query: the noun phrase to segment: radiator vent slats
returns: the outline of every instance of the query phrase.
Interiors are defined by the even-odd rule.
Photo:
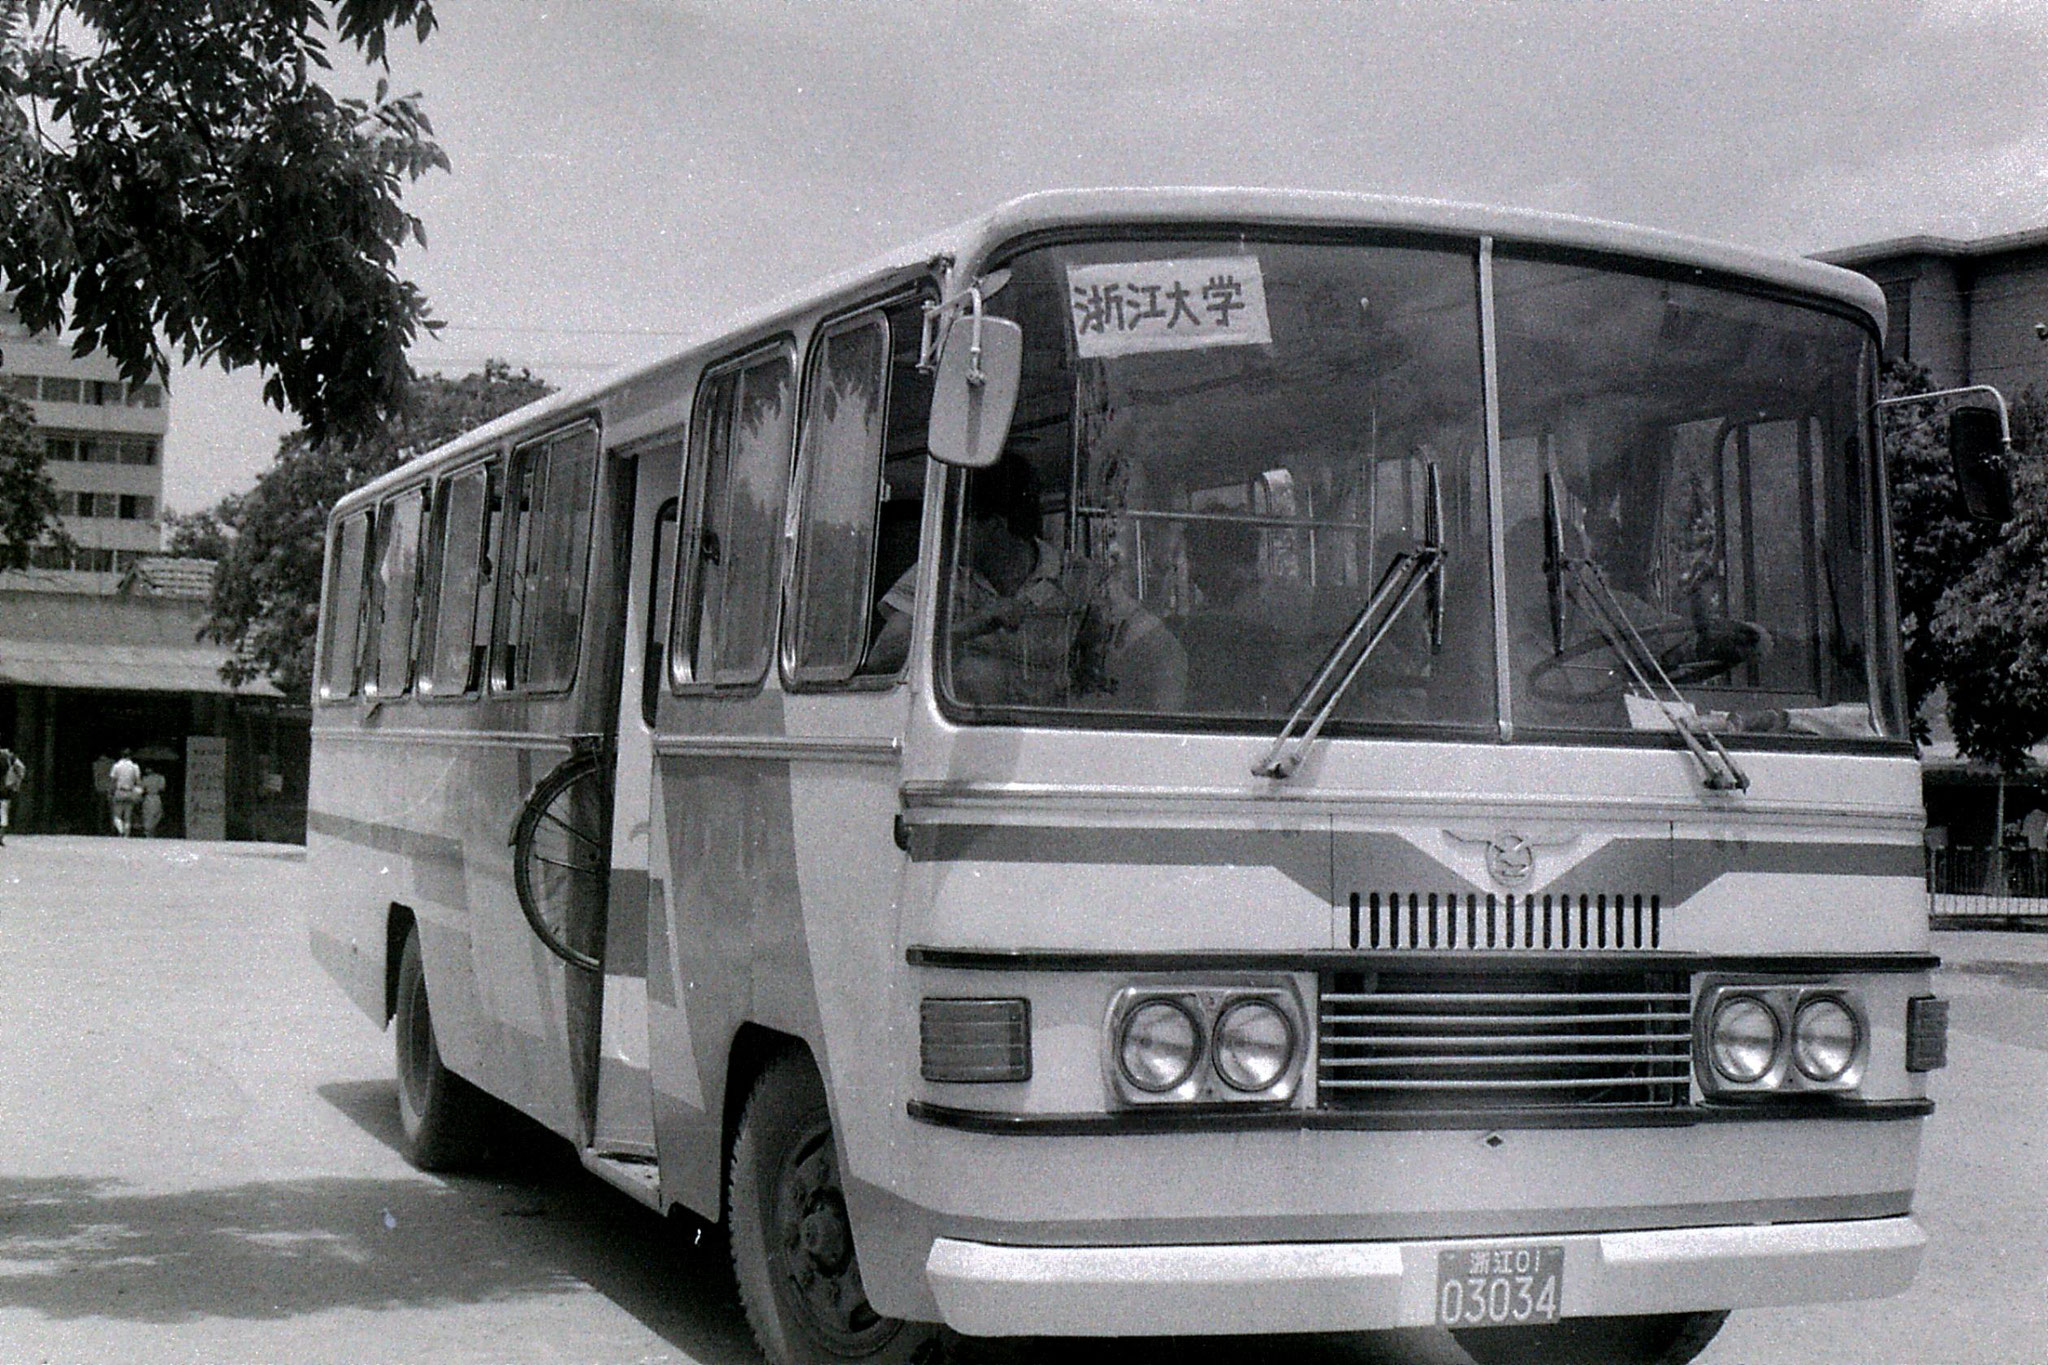
[[[1411,890],[1352,894],[1353,947],[1380,950],[1420,950],[1641,951],[1661,948],[1661,897],[1652,893],[1531,893],[1424,892]]]
[[[1670,1106],[1687,1102],[1692,1065],[1689,981],[1681,972],[1629,970],[1516,972],[1510,989],[1498,975],[1405,969],[1330,973],[1322,984],[1318,1054],[1319,1103],[1324,1108],[1416,1111],[1571,1107]]]

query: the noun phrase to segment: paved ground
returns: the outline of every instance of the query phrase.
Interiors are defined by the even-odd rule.
[[[669,1225],[587,1177],[552,1140],[533,1134],[481,1175],[448,1180],[414,1173],[397,1155],[388,1038],[355,1012],[309,961],[292,891],[302,867],[290,851],[253,846],[19,838],[0,848],[0,1324],[0,1363],[431,1362],[701,1362],[724,1365],[755,1359],[716,1245]],[[2005,1364],[2048,1358],[2048,935],[1941,935],[1957,1033],[1927,1137],[1920,1212],[1935,1240],[1920,1281],[1908,1295],[1884,1303],[1738,1314],[1702,1362],[1721,1365]],[[1421,1331],[1334,1339],[1066,1345],[1031,1356],[1128,1364],[1263,1361],[1453,1365],[1462,1358],[1445,1336]]]

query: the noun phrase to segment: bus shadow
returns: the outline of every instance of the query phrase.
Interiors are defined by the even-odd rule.
[[[557,1240],[558,1263],[690,1356],[709,1365],[760,1361],[736,1301],[723,1237],[659,1217],[584,1171],[568,1143],[517,1113],[506,1110],[485,1161],[475,1174],[452,1178],[449,1187],[495,1205],[500,1215],[538,1222],[533,1235]],[[931,1365],[1249,1365],[1468,1365],[1468,1357],[1440,1330],[1211,1338],[979,1340],[949,1336]],[[375,1139],[396,1151],[401,1143],[392,1081],[325,1084],[318,1089],[323,1098]]]
[[[943,1356],[947,1365],[1157,1365],[1470,1365],[1470,1359],[1445,1332],[1433,1328],[1336,1334],[1153,1338],[1136,1340],[1047,1338],[1018,1342],[990,1342],[961,1338],[952,1340]]]
[[[758,1365],[759,1356],[738,1305],[724,1241],[684,1218],[664,1219],[587,1173],[566,1141],[510,1108],[499,1107],[492,1117],[493,1137],[482,1162],[471,1172],[441,1177],[447,1190],[503,1230],[500,1234],[527,1247],[577,1284],[596,1291],[689,1357],[706,1365]],[[333,1082],[316,1087],[321,1097],[371,1137],[397,1152],[402,1149],[393,1081]],[[516,1275],[519,1264],[503,1263]]]

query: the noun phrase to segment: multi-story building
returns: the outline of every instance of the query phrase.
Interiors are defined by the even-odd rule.
[[[79,358],[61,337],[30,335],[11,314],[0,312],[0,387],[31,404],[45,445],[48,472],[59,493],[63,524],[77,547],[71,551],[40,549],[34,559],[35,576],[48,585],[62,584],[87,591],[110,591],[141,558],[158,553],[161,536],[163,439],[168,427],[168,406],[160,383],[125,383],[114,360],[98,352]]]
[[[169,411],[161,384],[127,384],[105,354],[76,357],[62,338],[30,335],[0,307],[0,387],[30,403],[74,550],[39,549],[27,570],[0,572],[0,741],[23,757],[30,776],[13,809],[14,830],[29,833],[108,833],[106,772],[123,749],[163,780],[159,836],[303,839],[307,712],[285,704],[267,683],[232,689],[219,675],[228,650],[198,637],[207,617],[214,567],[210,561],[160,559],[162,447]]]
[[[1916,235],[1819,253],[1818,259],[1864,273],[1884,290],[1889,317],[1885,358],[1906,360],[1926,368],[1939,387],[1992,383],[2014,397],[2030,386],[2048,387],[2048,254],[2048,228],[1972,240]]]

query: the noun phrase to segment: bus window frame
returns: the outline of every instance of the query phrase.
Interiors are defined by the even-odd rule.
[[[426,704],[476,702],[487,689],[495,614],[497,580],[501,556],[494,554],[503,494],[504,450],[495,450],[480,459],[468,461],[436,476],[431,530],[432,570],[427,600],[422,609],[413,695]],[[441,691],[434,667],[440,644],[439,636],[451,484],[479,473],[484,477],[484,499],[478,545],[478,579],[469,612],[471,666],[465,670],[462,689]],[[480,643],[486,651],[481,669],[475,666],[474,653]],[[488,603],[493,613],[490,623],[479,620]]]
[[[416,675],[420,624],[421,570],[425,547],[425,535],[433,511],[432,482],[426,479],[391,490],[378,500],[371,530],[370,553],[366,555],[367,593],[363,618],[371,625],[360,645],[359,690],[367,702],[388,704],[411,694]],[[390,608],[382,566],[398,529],[399,503],[417,497],[419,506],[412,515],[414,541],[411,590],[406,603],[409,615],[401,669],[403,680],[388,691],[383,682],[385,624]]]
[[[331,520],[328,529],[320,635],[316,637],[318,657],[312,693],[321,705],[340,706],[352,703],[362,694],[364,633],[362,627],[367,613],[370,555],[374,534],[375,506],[357,508]],[[333,603],[328,600],[339,586],[334,571],[337,566],[335,558],[351,521],[364,523],[364,549],[357,576],[352,644],[347,689],[340,691],[332,690],[327,683],[331,663],[328,654],[332,641],[326,628],[332,621]]]
[[[762,691],[779,655],[787,572],[784,551],[789,529],[788,512],[802,412],[802,348],[793,332],[783,331],[728,352],[700,370],[692,398],[682,470],[683,502],[678,528],[675,581],[671,589],[666,664],[668,691],[675,696],[752,696]],[[791,391],[790,439],[784,453],[782,514],[771,540],[776,590],[769,595],[771,619],[764,623],[767,646],[760,667],[744,678],[699,677],[699,654],[704,644],[705,606],[700,599],[702,554],[711,454],[709,439],[714,424],[710,404],[719,382],[777,358],[787,366]],[[721,491],[729,486],[730,443],[726,447],[728,469],[721,475]],[[722,594],[717,616],[722,625],[724,606]]]
[[[485,683],[486,691],[493,696],[528,698],[562,697],[573,693],[580,678],[589,619],[590,569],[599,508],[601,477],[605,454],[602,426],[597,413],[584,413],[509,447],[505,457],[505,476],[497,517],[498,549]],[[532,508],[520,508],[514,497],[522,475],[549,452],[557,442],[571,439],[586,428],[592,437],[590,499],[584,514],[582,563],[577,576],[581,585],[575,654],[565,678],[558,686],[540,687],[515,682],[519,641],[509,638],[510,599],[518,589],[522,598],[518,628],[523,633],[527,624],[524,600],[529,545],[518,538],[530,525]],[[530,501],[545,511],[549,486],[545,476],[536,480]]]
[[[657,506],[650,523],[646,630],[642,647],[641,708],[643,721],[651,730],[657,724],[663,676],[667,671],[680,544],[683,499],[681,490],[665,499]]]
[[[857,330],[872,317],[884,327],[885,357],[882,390],[881,450],[875,466],[870,543],[862,594],[869,599],[870,617],[878,604],[875,578],[889,463],[889,427],[896,395],[895,372],[899,339],[889,317],[890,311],[918,301],[936,301],[939,292],[926,280],[873,297],[819,321],[807,344],[798,398],[795,456],[791,479],[785,542],[789,550],[783,570],[782,628],[777,653],[780,683],[789,692],[869,692],[890,690],[907,679],[909,663],[881,674],[861,671],[875,638],[870,625],[860,655],[846,674],[798,667],[794,624],[799,618],[797,597],[803,585],[800,569],[812,452],[808,441],[810,408],[825,343],[833,337]]]

